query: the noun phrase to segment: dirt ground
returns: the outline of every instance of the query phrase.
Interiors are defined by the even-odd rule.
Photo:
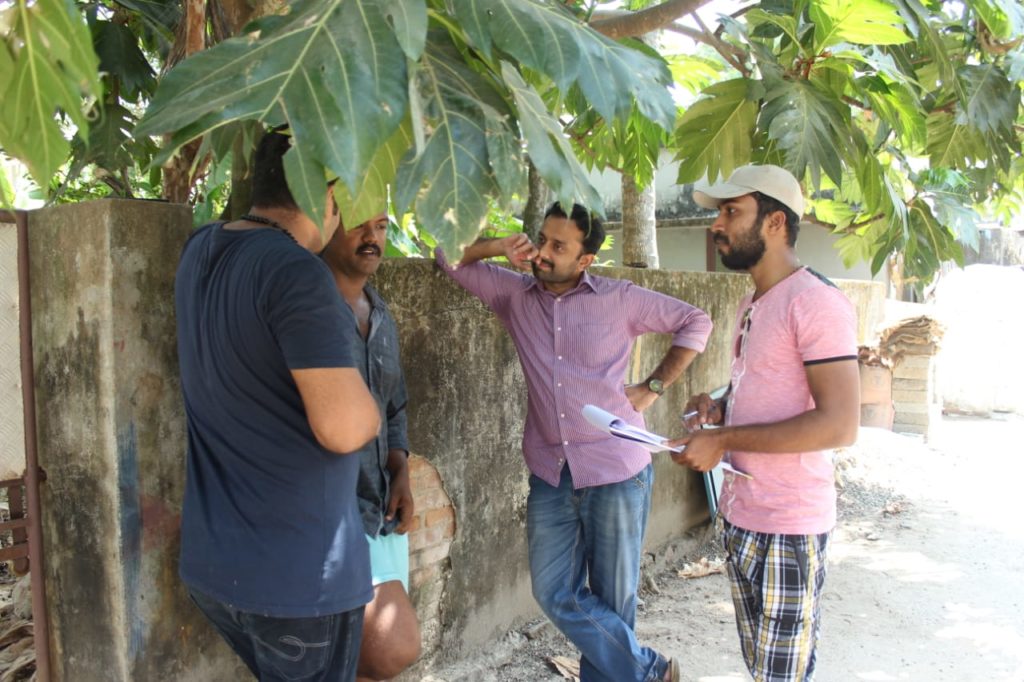
[[[1024,531],[1019,504],[1024,476],[1024,416],[996,415],[990,419],[945,416],[928,441],[877,429],[862,429],[857,445],[840,453],[840,521],[834,537],[827,580],[817,679],[821,682],[910,680],[925,682],[1021,682],[1024,678]],[[749,679],[739,654],[727,579],[721,573],[689,580],[678,574],[695,556],[671,558],[671,549],[655,563],[663,568],[649,572],[637,627],[642,642],[681,661],[685,681],[720,682]],[[542,682],[569,679],[555,670],[552,658],[574,659],[575,651],[549,624],[536,623],[520,632],[511,632],[473,660],[467,660],[423,678],[423,682]],[[699,552],[714,562],[718,544],[709,541]]]

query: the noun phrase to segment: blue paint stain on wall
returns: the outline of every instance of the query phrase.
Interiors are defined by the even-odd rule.
[[[123,582],[125,591],[126,617],[129,632],[128,651],[129,661],[135,661],[142,649],[144,626],[139,613],[140,587],[140,576],[142,557],[142,520],[139,485],[139,477],[136,428],[134,422],[130,422],[127,427],[119,429],[117,441],[118,459],[118,482],[120,529]]]

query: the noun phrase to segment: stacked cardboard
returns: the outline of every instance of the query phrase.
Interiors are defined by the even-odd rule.
[[[927,434],[930,425],[941,413],[935,385],[935,356],[944,331],[942,325],[933,318],[926,316],[919,316],[903,320],[882,332],[878,354],[892,362],[892,399],[895,413],[892,427],[894,431],[910,433]]]

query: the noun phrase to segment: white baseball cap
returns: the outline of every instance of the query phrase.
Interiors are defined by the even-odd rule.
[[[791,173],[783,168],[773,165],[746,165],[735,170],[726,181],[711,185],[704,179],[694,184],[693,199],[698,205],[704,208],[715,209],[725,200],[749,194],[753,192],[759,192],[780,202],[792,210],[802,219],[804,207],[804,198],[799,183]]]

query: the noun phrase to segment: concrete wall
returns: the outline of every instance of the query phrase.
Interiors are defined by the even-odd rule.
[[[188,208],[148,202],[99,201],[32,212],[29,223],[35,371],[40,465],[48,476],[41,488],[45,561],[54,679],[81,682],[123,680],[237,680],[235,662],[189,601],[177,577],[178,527],[183,490],[185,426],[178,382],[173,304],[173,276],[179,251],[191,228]]]
[[[46,570],[56,680],[244,680],[236,661],[189,603],[177,577],[178,523],[182,495],[185,434],[175,353],[172,283],[177,256],[191,226],[187,208],[142,202],[105,201],[34,212],[30,222],[40,463],[48,475],[43,491]],[[525,387],[512,342],[491,314],[425,260],[398,260],[385,263],[376,282],[397,317],[410,392],[410,438],[416,464],[413,481],[421,516],[413,541],[413,596],[424,624],[425,656],[418,670],[426,673],[434,662],[460,657],[538,612],[530,593],[525,540],[526,473],[519,447],[525,408]],[[750,284],[744,275],[608,269],[599,273],[627,277],[705,308],[717,323],[709,350],[651,411],[650,427],[665,434],[678,434],[678,412],[688,393],[722,385],[728,374],[728,338],[738,299]],[[647,542],[651,548],[677,537],[707,517],[700,477],[677,467],[663,455],[656,457],[656,486]],[[664,352],[669,339],[649,336],[638,343],[628,381],[646,376]],[[868,319],[881,309],[881,286],[850,281],[844,285]],[[863,320],[862,337],[874,326],[874,319]]]

